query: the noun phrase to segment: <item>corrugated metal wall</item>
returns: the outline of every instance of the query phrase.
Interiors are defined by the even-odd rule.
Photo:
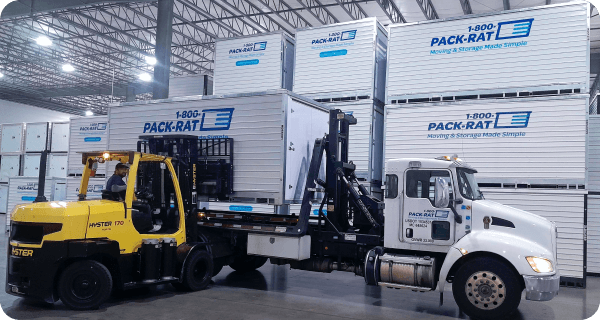
[[[456,154],[479,170],[478,178],[482,181],[501,182],[540,183],[544,180],[560,181],[581,184],[585,184],[586,129],[587,95],[567,95],[551,97],[535,98],[473,100],[449,103],[435,103],[386,106],[386,117],[385,159],[416,157],[434,158],[439,156]]]
[[[461,95],[476,92],[513,92],[518,89],[533,88],[540,90],[545,87],[581,88],[581,92],[587,92],[589,77],[589,22],[588,3],[580,3],[534,8],[469,18],[450,19],[390,26],[387,102],[400,98],[433,97],[443,95]],[[473,41],[469,42],[469,37],[473,37]]]
[[[583,278],[584,250],[584,204],[585,190],[548,190],[514,189],[482,188],[486,200],[494,201],[539,215],[557,224],[558,230],[557,244],[558,248],[558,269],[562,276],[578,278]]]

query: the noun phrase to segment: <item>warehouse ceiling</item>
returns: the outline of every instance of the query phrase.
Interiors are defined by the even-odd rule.
[[[89,111],[99,114],[106,114],[108,103],[124,101],[128,87],[135,88],[136,99],[151,99],[151,83],[140,80],[140,74],[154,74],[149,58],[153,57],[157,30],[157,2],[147,1],[51,0],[19,0],[8,5],[0,19],[0,74],[0,99],[12,101],[79,115]],[[298,28],[322,25],[376,16],[384,25],[452,17],[566,2],[569,0],[285,0],[175,0],[174,10],[171,64],[171,77],[190,75],[213,74],[214,39],[283,30],[291,34]],[[592,83],[596,77],[600,55],[600,18],[595,8],[592,15],[591,45],[592,49]],[[39,36],[50,38],[51,44],[44,46]]]

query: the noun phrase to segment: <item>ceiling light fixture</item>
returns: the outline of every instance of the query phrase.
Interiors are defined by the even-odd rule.
[[[92,111],[88,110],[85,112],[86,117],[87,116],[93,116],[94,114]]]
[[[67,63],[62,66],[62,70],[66,72],[71,72],[75,70],[75,69],[72,65]]]
[[[52,45],[52,42],[48,37],[44,36],[39,36],[39,37],[35,39],[36,43],[41,46],[48,46]]]
[[[151,78],[150,74],[146,73],[139,74],[139,79],[143,81],[148,82],[152,80],[152,76]]]
[[[0,72],[0,78],[3,78],[4,76],[4,74]]]
[[[155,57],[151,56],[145,56],[145,61],[150,65],[156,65],[157,61],[157,59]]]

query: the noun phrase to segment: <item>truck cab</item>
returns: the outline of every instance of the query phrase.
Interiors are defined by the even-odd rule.
[[[476,182],[476,169],[455,156],[444,156],[434,159],[405,159],[391,160],[386,163],[385,225],[384,246],[387,251],[428,253],[431,259],[438,258],[438,265],[432,268],[439,279],[436,290],[443,292],[446,283],[452,283],[453,294],[458,304],[471,315],[488,317],[491,311],[501,315],[503,310],[517,307],[521,296],[520,292],[525,289],[527,299],[543,301],[552,299],[558,292],[560,277],[557,267],[556,228],[555,224],[539,216],[485,199]]]

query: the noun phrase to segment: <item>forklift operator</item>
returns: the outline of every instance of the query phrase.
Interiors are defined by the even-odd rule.
[[[125,199],[125,194],[127,186],[123,179],[127,175],[129,171],[129,167],[125,164],[121,163],[117,163],[114,173],[108,181],[105,189],[111,191],[109,192],[118,193],[121,200]]]

